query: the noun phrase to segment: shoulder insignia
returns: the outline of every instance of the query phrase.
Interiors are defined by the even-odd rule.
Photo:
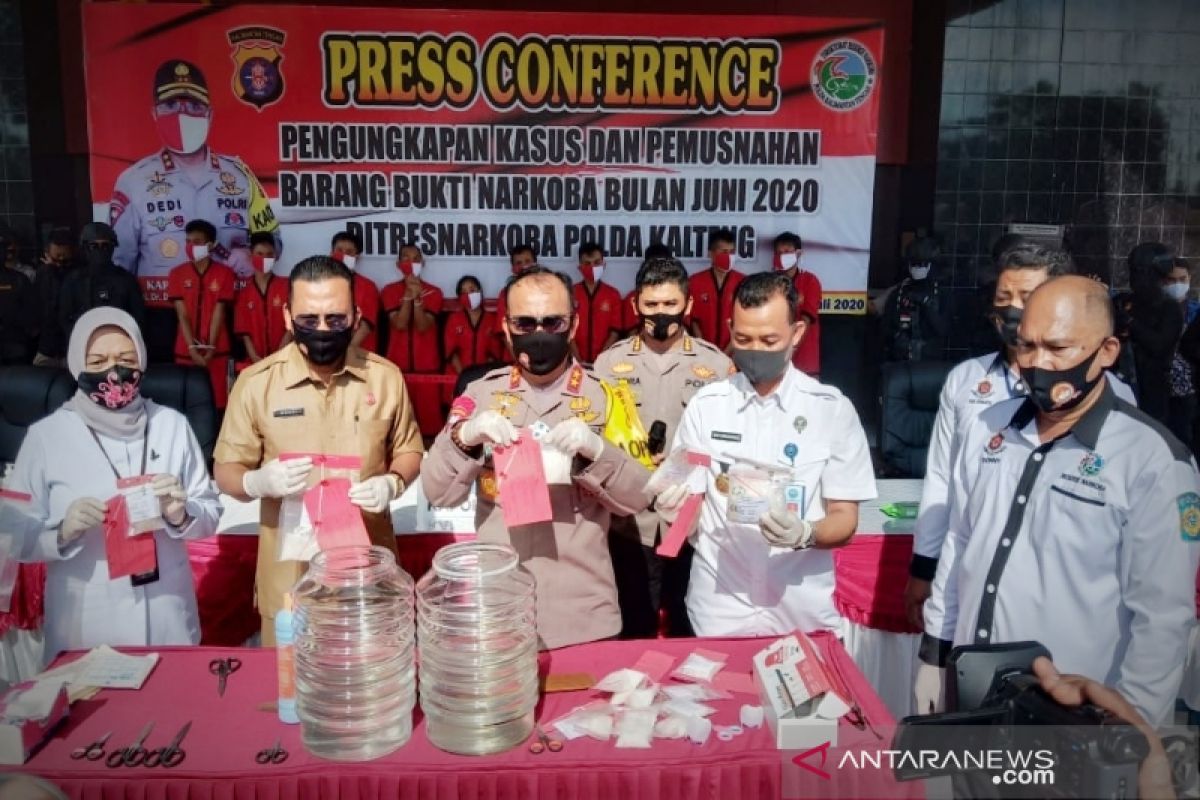
[[[571,369],[567,384],[567,391],[573,394],[577,394],[582,386],[584,378],[584,370],[579,364],[575,364]]]
[[[625,375],[633,372],[635,368],[634,365],[628,362],[619,362],[611,366],[610,371],[616,375]]]
[[[703,380],[708,380],[716,376],[716,372],[712,369],[703,365],[694,365],[691,369],[695,376]]]

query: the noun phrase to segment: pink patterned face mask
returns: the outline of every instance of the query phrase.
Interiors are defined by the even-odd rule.
[[[79,388],[86,393],[90,400],[104,408],[115,410],[126,407],[138,397],[142,370],[121,365],[117,365],[108,369],[95,372],[81,372],[77,380]]]

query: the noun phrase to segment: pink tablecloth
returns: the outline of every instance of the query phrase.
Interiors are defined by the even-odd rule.
[[[898,633],[921,633],[907,622],[904,606],[904,590],[908,575],[908,569],[912,554],[913,539],[911,534],[869,534],[859,533],[844,547],[834,551],[836,583],[834,599],[838,611],[853,622],[869,628]]]
[[[74,707],[70,720],[25,768],[61,786],[73,798],[108,800],[366,800],[374,798],[528,800],[581,800],[588,798],[631,800],[779,798],[787,754],[775,750],[765,726],[723,743],[713,736],[704,747],[678,740],[656,740],[651,750],[615,749],[613,742],[569,741],[561,753],[533,755],[523,746],[506,753],[487,757],[463,757],[440,752],[427,739],[419,717],[411,740],[395,754],[363,764],[337,764],[309,756],[301,745],[299,726],[282,726],[273,712],[257,711],[259,704],[275,699],[274,651],[203,648],[162,648],[163,659],[140,692],[108,690]],[[598,677],[613,669],[632,665],[648,646],[681,659],[697,645],[729,654],[728,669],[749,672],[751,655],[767,640],[606,641],[564,649],[543,657],[553,673],[590,672]],[[175,769],[105,768],[102,763],[70,760],[69,752],[112,731],[110,746],[124,746],[149,720],[156,723],[147,745],[161,747],[189,720],[195,724],[184,743],[187,759]],[[822,635],[816,641],[835,662],[873,725],[890,741],[891,717],[836,640]],[[835,772],[830,794],[859,798],[915,796],[914,785],[897,785],[877,773]],[[242,658],[245,666],[230,678],[225,698],[217,698],[215,679],[207,670],[210,658],[232,655]],[[830,752],[832,768],[841,749],[851,747],[873,750],[889,745],[843,721],[837,747]],[[537,715],[547,723],[590,698],[589,692],[547,695]],[[283,765],[257,766],[253,755],[280,738],[291,756]],[[736,695],[734,700],[717,702],[716,724],[734,724],[741,704],[758,702],[752,695]]]

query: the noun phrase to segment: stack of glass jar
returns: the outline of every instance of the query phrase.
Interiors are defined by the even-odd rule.
[[[313,558],[308,571],[294,589],[296,698],[304,745],[312,754],[336,761],[365,761],[385,755],[404,745],[411,736],[415,692],[413,580],[398,566],[392,553],[383,547],[343,547],[321,552]]]
[[[518,564],[517,553],[507,545],[466,542],[443,547],[435,556],[432,569],[417,584],[417,611],[420,669],[420,700],[430,741],[442,750],[462,754],[484,754],[501,752],[524,742],[532,733],[538,693],[537,644],[534,578]]]

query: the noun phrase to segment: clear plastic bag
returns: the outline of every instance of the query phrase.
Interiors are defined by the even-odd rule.
[[[24,533],[20,528],[32,528],[33,521],[29,514],[31,496],[0,489],[0,612],[9,612],[11,608],[11,601],[19,571],[18,556]]]
[[[279,456],[281,462],[307,457],[314,462],[303,491],[282,498],[278,526],[276,558],[281,561],[310,561],[320,550],[317,533],[305,507],[305,494],[317,486],[321,481],[334,478],[345,478],[352,482],[358,482],[361,466],[361,458],[357,456],[344,456],[307,453],[286,453]]]

